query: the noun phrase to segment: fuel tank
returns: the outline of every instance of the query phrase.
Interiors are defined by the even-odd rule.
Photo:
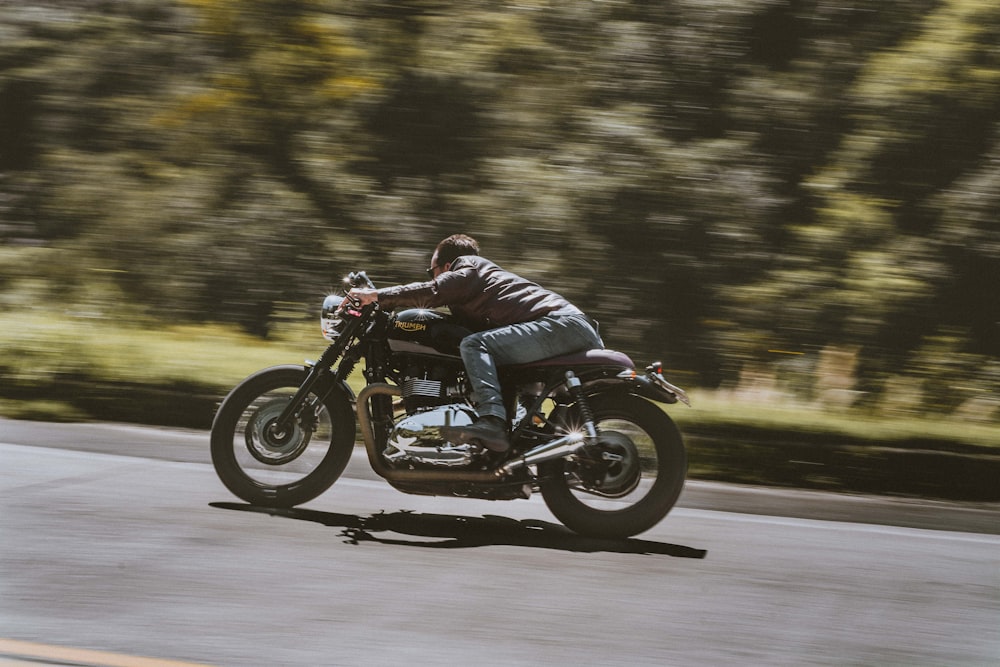
[[[459,356],[459,342],[472,331],[455,323],[450,316],[440,312],[426,309],[409,309],[397,313],[390,324],[388,335],[389,347],[395,352],[406,352],[442,356]]]

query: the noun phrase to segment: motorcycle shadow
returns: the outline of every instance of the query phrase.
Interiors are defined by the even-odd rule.
[[[418,513],[404,510],[390,513],[381,512],[367,516],[334,513],[300,508],[280,509],[230,502],[212,502],[209,506],[220,509],[266,514],[272,516],[317,523],[328,527],[341,528],[346,543],[356,545],[362,542],[441,549],[455,549],[505,545],[559,550],[582,553],[610,552],[701,559],[707,555],[707,550],[634,538],[620,539],[604,539],[581,536],[558,524],[534,519],[518,520],[492,515],[477,517]],[[375,533],[391,533],[425,539],[411,539],[382,536]]]

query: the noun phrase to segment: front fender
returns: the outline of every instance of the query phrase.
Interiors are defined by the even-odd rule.
[[[300,373],[302,382],[312,368],[313,364],[307,361],[305,366],[288,364],[271,366],[252,373],[231,390],[230,395],[235,394],[245,385],[252,383],[261,376],[284,373]],[[325,396],[335,391],[343,395],[352,406],[355,402],[355,394],[346,382],[336,380],[332,372],[322,373],[317,382],[316,392]]]

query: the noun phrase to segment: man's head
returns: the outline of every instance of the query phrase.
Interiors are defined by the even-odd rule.
[[[479,254],[479,244],[475,239],[463,234],[455,234],[444,239],[437,246],[431,260],[431,266],[428,270],[428,274],[434,279],[442,272],[448,270],[455,259],[462,256]]]

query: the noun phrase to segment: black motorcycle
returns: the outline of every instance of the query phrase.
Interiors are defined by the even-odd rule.
[[[659,362],[638,373],[631,359],[623,353],[602,349],[499,368],[507,412],[511,417],[511,449],[499,454],[472,443],[445,441],[440,432],[443,426],[467,426],[476,418],[458,345],[469,332],[443,313],[416,308],[390,314],[371,304],[361,307],[344,296],[330,295],[323,302],[321,321],[323,334],[331,343],[317,361],[301,366],[275,366],[250,375],[228,394],[215,416],[211,436],[212,461],[221,480],[236,496],[254,505],[285,508],[308,502],[327,490],[345,469],[356,443],[356,423],[372,469],[392,486],[405,493],[503,500],[526,498],[538,490],[551,512],[567,527],[584,535],[607,538],[631,537],[656,525],[674,505],[684,484],[687,462],[680,432],[658,403],[689,402],[684,392],[664,379]],[[366,385],[356,396],[346,381],[362,358]],[[347,287],[375,287],[362,271],[346,278]]]

